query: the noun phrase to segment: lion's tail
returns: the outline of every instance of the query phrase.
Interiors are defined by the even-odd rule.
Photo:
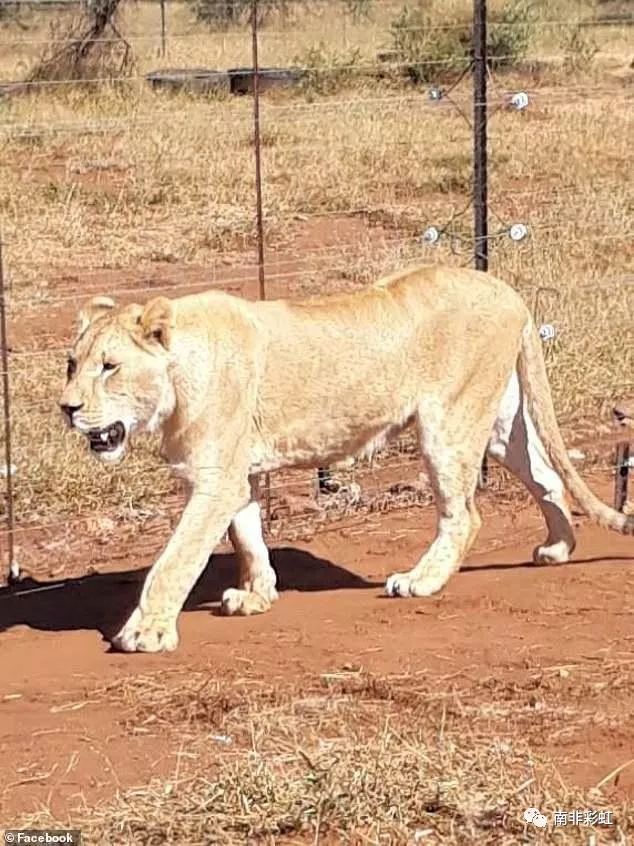
[[[575,469],[570,460],[557,423],[544,360],[541,347],[542,343],[533,322],[530,318],[523,331],[521,347],[518,362],[518,369],[521,386],[526,397],[530,414],[539,435],[555,468],[562,478],[566,487],[583,511],[599,525],[629,535],[634,534],[634,516],[627,516],[608,506],[592,493]]]

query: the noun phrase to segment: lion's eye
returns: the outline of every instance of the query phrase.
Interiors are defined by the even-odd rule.
[[[103,365],[103,371],[108,372],[108,371],[112,371],[116,369],[118,365],[115,364],[111,362],[104,362]]]
[[[73,377],[75,373],[77,368],[77,364],[75,360],[70,357],[67,361],[67,379],[69,380]]]

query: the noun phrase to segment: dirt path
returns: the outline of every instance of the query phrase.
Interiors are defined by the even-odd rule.
[[[485,527],[469,563],[440,596],[426,600],[392,600],[382,596],[382,584],[389,573],[413,564],[433,527],[433,511],[422,509],[384,515],[378,529],[341,529],[318,535],[310,543],[276,549],[274,559],[284,593],[271,614],[247,619],[227,619],[210,612],[233,574],[231,557],[220,555],[198,585],[180,622],[181,646],[174,655],[123,655],[110,653],[101,633],[112,630],[136,596],[144,562],[116,563],[116,573],[103,569],[78,581],[41,583],[37,592],[0,591],[0,785],[0,814],[6,823],[45,805],[62,818],[79,804],[111,796],[120,787],[141,784],[173,770],[177,746],[173,738],[133,731],[122,722],[122,705],[102,691],[124,679],[165,672],[184,678],[201,671],[216,679],[274,679],[279,687],[313,682],[322,673],[360,668],[376,675],[407,673],[447,678],[486,698],[485,679],[525,689],[528,703],[535,673],[569,682],[571,702],[585,689],[593,719],[572,737],[546,740],[544,750],[555,759],[564,778],[583,787],[591,786],[632,757],[634,742],[634,690],[630,676],[624,681],[613,668],[631,667],[634,660],[634,553],[631,540],[581,524],[575,562],[561,567],[537,568],[526,563],[541,534],[540,518],[531,507],[514,514],[511,505],[494,512],[487,501]],[[617,790],[634,797],[634,766],[622,771]],[[584,667],[590,667],[601,692],[582,686]],[[608,498],[608,481],[600,492]]]

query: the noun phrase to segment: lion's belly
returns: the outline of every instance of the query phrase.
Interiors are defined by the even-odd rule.
[[[315,467],[343,462],[356,457],[369,458],[391,438],[404,428],[412,419],[412,407],[407,407],[394,412],[370,417],[366,415],[349,415],[342,419],[333,418],[305,420],[303,425],[299,425],[297,420],[290,421],[270,439],[265,439],[254,448],[251,468],[252,472],[270,471],[287,467]]]

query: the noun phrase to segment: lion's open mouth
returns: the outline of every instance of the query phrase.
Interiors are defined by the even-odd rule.
[[[125,427],[122,422],[118,421],[105,428],[101,429],[91,429],[87,434],[91,451],[99,453],[108,453],[113,452],[119,449],[125,441],[126,433]]]

